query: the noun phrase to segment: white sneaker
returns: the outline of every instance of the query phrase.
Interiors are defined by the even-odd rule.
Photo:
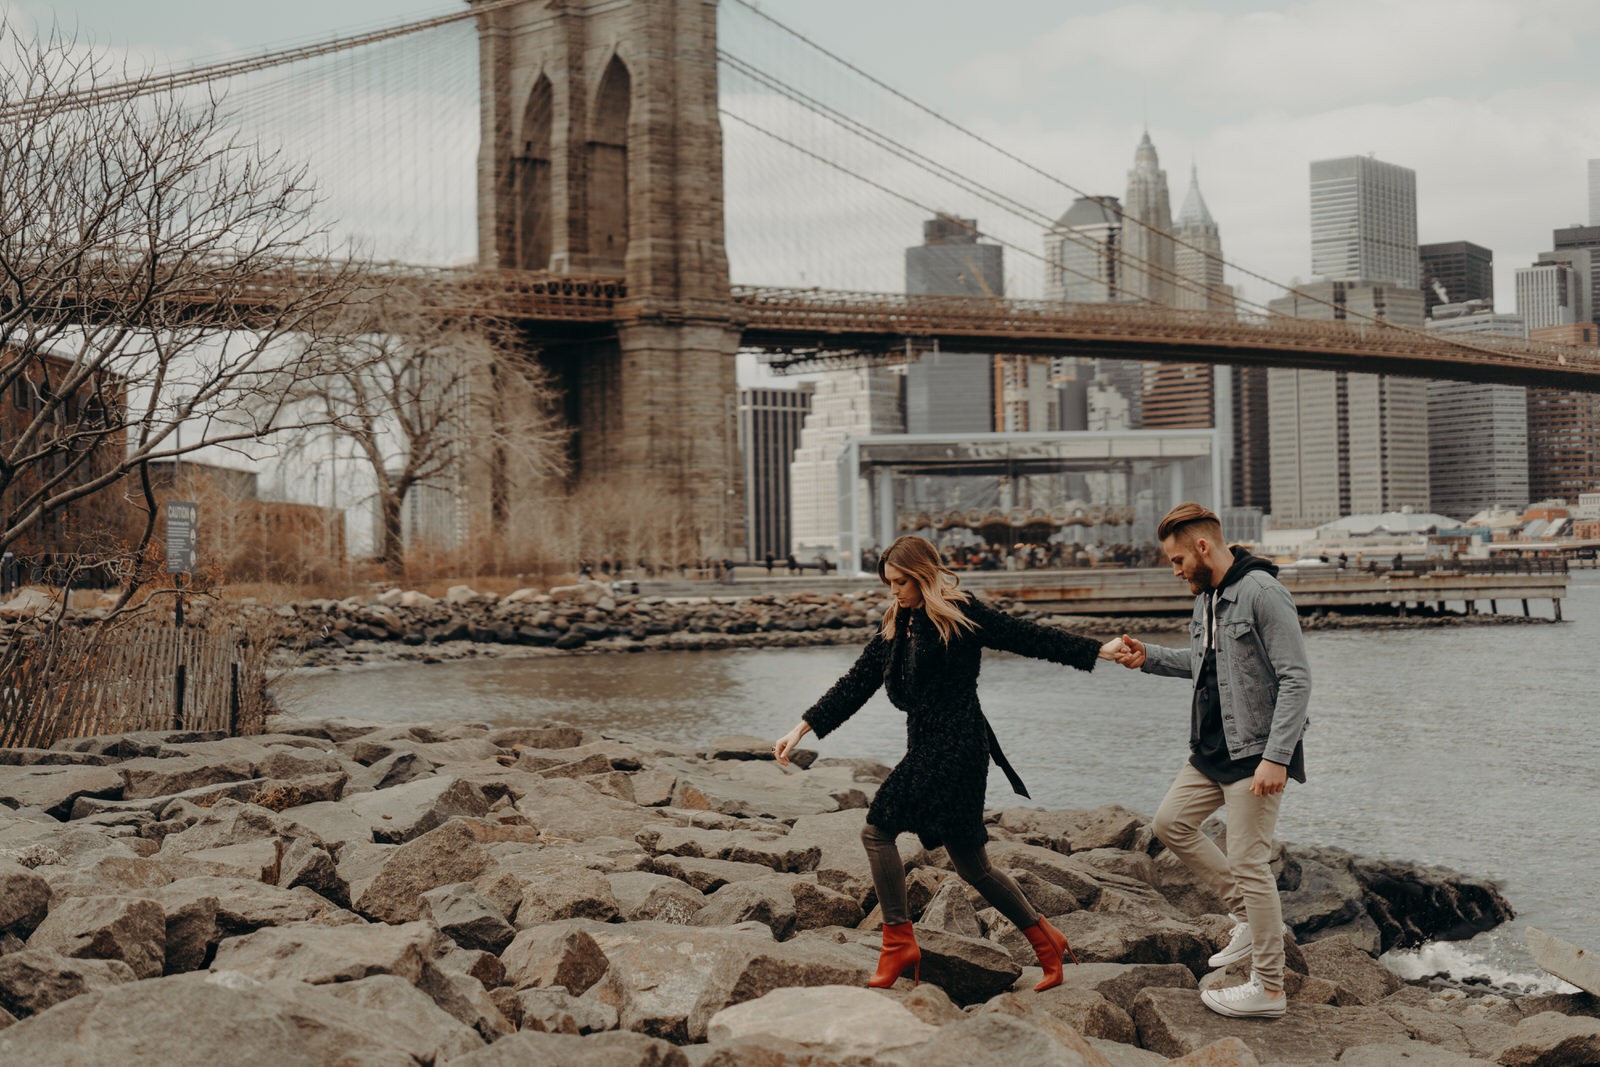
[[[1253,971],[1250,980],[1243,984],[1221,989],[1210,989],[1201,993],[1202,1003],[1212,1011],[1225,1016],[1240,1018],[1274,1018],[1283,1016],[1286,1012],[1287,998],[1284,994],[1274,998],[1268,997],[1261,985],[1258,977]]]
[[[1224,967],[1250,955],[1253,948],[1251,929],[1247,921],[1236,921],[1227,945],[1209,958],[1208,966],[1214,969]]]

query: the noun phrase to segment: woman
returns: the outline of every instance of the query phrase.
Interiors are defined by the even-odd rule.
[[[983,647],[989,647],[1091,670],[1097,658],[1114,659],[1121,646],[1120,638],[1101,645],[1088,638],[1013,618],[957,589],[958,579],[942,562],[935,546],[924,538],[909,535],[896,540],[878,560],[878,573],[893,595],[882,624],[850,670],[774,746],[774,756],[783,765],[807,731],[825,737],[851,716],[884,684],[891,702],[908,715],[908,752],[875,794],[862,835],[883,917],[883,951],[869,986],[890,987],[909,968],[916,980],[920,959],[907,907],[904,871],[894,839],[904,830],[916,833],[926,848],[946,847],[957,872],[1027,936],[1045,973],[1039,991],[1061,983],[1068,941],[1032,906],[1012,879],[989,864],[982,813],[989,759],[998,763],[1019,795],[1029,795],[1003,755],[980,707],[975,689]]]

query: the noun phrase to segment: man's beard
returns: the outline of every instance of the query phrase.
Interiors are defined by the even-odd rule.
[[[1200,561],[1196,565],[1193,577],[1189,579],[1192,594],[1198,595],[1210,591],[1215,586],[1215,574],[1208,561]]]

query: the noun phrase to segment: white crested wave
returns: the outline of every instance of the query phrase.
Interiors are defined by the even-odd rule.
[[[1496,943],[1490,934],[1464,942],[1431,942],[1414,949],[1393,949],[1379,958],[1388,968],[1407,980],[1424,979],[1441,973],[1456,981],[1485,977],[1492,987],[1516,986],[1528,993],[1576,993],[1578,988],[1537,968],[1524,952],[1507,952],[1511,946]]]

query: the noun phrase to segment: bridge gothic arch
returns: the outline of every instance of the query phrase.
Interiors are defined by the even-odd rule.
[[[602,74],[590,113],[590,133],[587,145],[586,233],[590,266],[594,271],[622,273],[625,267],[629,232],[628,134],[632,100],[632,77],[620,55],[613,53]]]
[[[520,154],[513,156],[511,170],[514,176],[513,201],[517,215],[513,231],[516,243],[507,256],[517,269],[545,271],[549,269],[553,250],[554,196],[552,157],[554,118],[554,85],[542,72],[528,96],[523,116]]]

